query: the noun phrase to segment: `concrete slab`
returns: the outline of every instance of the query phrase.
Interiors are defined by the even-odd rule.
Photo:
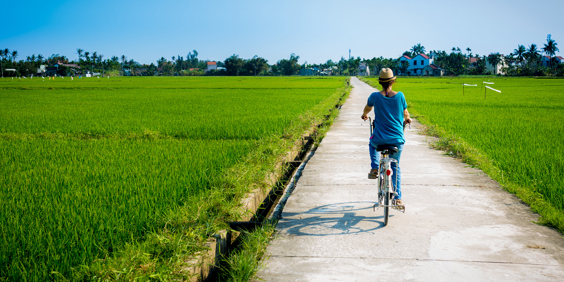
[[[267,249],[268,258],[258,276],[263,281],[384,281],[392,280],[413,281],[564,281],[564,240],[558,232],[532,223],[539,217],[516,197],[502,190],[499,184],[481,172],[428,147],[425,136],[417,134],[416,126],[406,130],[406,142],[401,161],[403,199],[406,205],[406,214],[391,210],[389,226],[383,227],[383,210],[373,211],[372,206],[376,199],[376,183],[366,178],[370,168],[368,156],[369,123],[361,124],[360,115],[368,96],[376,90],[352,77],[353,90],[338,119],[306,167],[292,195],[288,200],[277,227],[277,235]]]

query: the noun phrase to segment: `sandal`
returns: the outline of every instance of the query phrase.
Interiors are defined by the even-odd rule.
[[[368,179],[378,179],[378,177],[379,169],[371,169],[371,170],[368,175]]]

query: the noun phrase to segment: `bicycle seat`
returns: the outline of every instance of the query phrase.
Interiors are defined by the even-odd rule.
[[[384,154],[391,154],[396,153],[398,152],[398,148],[396,146],[392,145],[384,144],[386,145],[378,145],[376,149],[377,151],[381,151]]]

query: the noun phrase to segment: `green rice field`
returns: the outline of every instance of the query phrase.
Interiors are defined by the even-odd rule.
[[[156,279],[185,279],[182,273],[183,261],[202,248],[204,240],[239,215],[238,204],[243,195],[256,187],[279,157],[305,130],[320,122],[343,97],[346,85],[346,78],[155,77],[151,78],[70,79],[44,80],[38,79],[16,80],[0,79],[0,281],[93,280],[132,280],[137,277]]]
[[[408,78],[398,77],[394,90],[404,92],[412,114],[425,124],[433,128],[438,135],[451,142],[449,150],[457,149],[474,151],[474,156],[459,152],[450,152],[459,155],[470,163],[478,166],[509,190],[517,194],[542,215],[544,223],[555,227],[564,233],[564,146],[564,96],[564,79],[554,79],[487,77],[427,78]],[[477,84],[477,87],[465,87],[463,92],[462,83]],[[499,93],[488,89],[485,94],[484,85],[502,91]],[[379,87],[376,78],[369,78],[368,82]],[[484,80],[494,84],[483,84]]]

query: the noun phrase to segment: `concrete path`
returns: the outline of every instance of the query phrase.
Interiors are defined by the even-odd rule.
[[[392,210],[389,225],[384,227],[382,221],[383,209],[373,211],[372,206],[376,199],[376,182],[366,178],[370,168],[368,152],[369,124],[361,125],[360,115],[368,97],[375,89],[353,77],[351,81],[354,88],[337,121],[305,168],[292,195],[288,200],[277,228],[277,236],[267,249],[268,258],[263,269],[258,274],[259,279],[266,281],[518,281],[564,281],[564,239],[558,232],[532,223],[538,218],[518,198],[502,190],[499,185],[482,172],[428,147],[425,136],[418,135],[415,126],[406,130],[406,144],[401,158],[403,199],[406,206],[405,214]]]

